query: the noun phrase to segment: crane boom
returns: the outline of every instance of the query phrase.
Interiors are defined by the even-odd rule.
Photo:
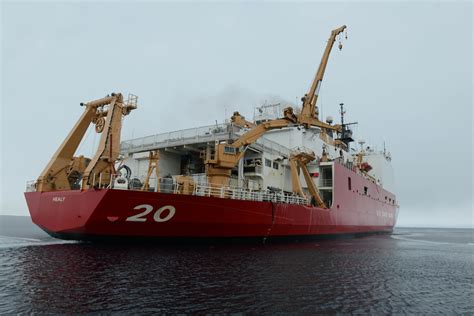
[[[319,121],[319,116],[318,109],[316,105],[321,85],[325,72],[329,57],[331,51],[337,36],[346,29],[346,25],[344,25],[336,29],[332,30],[331,34],[329,38],[324,52],[319,66],[314,79],[308,92],[302,99],[303,101],[302,111],[301,111],[299,123],[305,124],[308,128],[310,124],[311,125],[316,125],[311,123],[312,119],[316,119],[316,121]]]
[[[235,112],[234,112],[231,118],[231,122],[235,125],[244,128],[252,128],[256,126],[257,125],[253,122],[248,121],[237,111]]]
[[[148,191],[149,189],[149,184],[150,178],[154,170],[157,180],[158,180],[160,175],[159,166],[158,162],[160,158],[160,155],[159,150],[153,150],[149,152],[149,162],[147,174],[144,182],[141,188],[142,191]],[[157,185],[156,191],[160,193],[160,186],[158,182]]]
[[[308,92],[303,99],[303,105],[300,115],[295,115],[292,108],[285,108],[283,119],[278,119],[265,122],[255,126],[251,126],[253,123],[245,121],[238,112],[233,113],[232,120],[235,124],[244,127],[251,127],[252,129],[243,135],[232,144],[216,144],[214,151],[214,156],[208,154],[205,164],[209,183],[220,186],[227,185],[230,177],[231,171],[243,156],[245,152],[245,148],[256,141],[267,131],[289,126],[292,122],[306,127],[315,126],[322,129],[335,131],[339,133],[343,131],[342,125],[333,125],[320,121],[318,117],[318,111],[316,105],[322,80],[323,79],[329,56],[337,36],[347,28],[344,25],[332,31],[328,41],[318,69],[314,79]],[[317,188],[314,192],[313,187],[308,183],[313,198],[317,195]],[[303,170],[305,177],[307,173]],[[319,200],[317,204],[321,204]],[[301,189],[297,190],[301,192]]]
[[[292,154],[290,158],[290,163],[292,179],[292,183],[293,191],[301,196],[305,196],[303,192],[299,178],[298,170],[301,169],[307,185],[310,196],[311,196],[312,204],[318,207],[326,209],[327,207],[323,200],[321,199],[318,188],[314,183],[312,178],[307,168],[307,164],[312,161],[315,160],[316,156],[313,152],[309,152],[301,151]]]
[[[244,134],[231,144],[224,143],[216,144],[213,157],[207,157],[205,162],[206,166],[206,173],[208,177],[208,182],[212,185],[222,186],[227,185],[231,174],[231,170],[237,165],[240,159],[244,156],[246,147],[251,144],[257,141],[262,135],[268,131],[276,129],[280,129],[291,125],[297,119],[289,119],[289,117],[285,117],[285,118],[267,121],[256,126]]]

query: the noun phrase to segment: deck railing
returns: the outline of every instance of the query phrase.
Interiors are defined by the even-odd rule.
[[[202,196],[211,196],[239,200],[264,201],[268,201],[276,203],[299,204],[308,206],[309,202],[306,198],[301,197],[297,195],[271,191],[267,190],[260,190],[256,191],[248,189],[235,187],[223,187],[208,185],[196,185],[193,192],[193,195]]]
[[[193,180],[186,183],[176,181],[176,179],[170,177],[166,178],[162,178],[150,177],[148,191],[175,194],[182,194],[213,197],[238,200],[259,201],[267,201],[275,203],[281,203],[305,205],[309,205],[310,201],[304,197],[298,195],[268,190],[253,190],[241,187],[223,186],[215,185],[207,183],[207,178],[200,174],[192,176]],[[143,191],[143,185],[145,181],[145,177],[135,177],[131,179],[126,179],[120,176],[112,176],[106,184],[102,181],[104,177],[101,174],[97,175],[92,175],[91,180],[95,189],[115,189],[120,190]],[[36,181],[32,180],[27,182],[26,192],[34,192],[36,189]],[[188,184],[188,189],[183,188]]]
[[[231,130],[228,124],[220,124],[216,125],[212,125],[186,129],[147,136],[123,141],[121,143],[121,153],[132,152],[157,147],[165,147],[171,144],[175,145],[182,143],[186,143],[185,139],[191,142],[198,142],[200,138],[207,141],[212,140],[217,140],[219,135],[226,135],[227,139]]]
[[[248,130],[244,129],[239,131],[235,129],[233,125],[229,123],[205,126],[158,134],[127,140],[121,141],[121,153],[124,154],[126,153],[141,152],[173,146],[178,146],[202,142],[207,142],[220,141],[229,139],[235,139],[244,134]],[[289,152],[288,148],[276,142],[261,136],[252,146],[259,149],[264,149],[269,152],[280,155],[288,156]]]

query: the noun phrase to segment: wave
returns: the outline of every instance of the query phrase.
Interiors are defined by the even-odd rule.
[[[466,242],[454,242],[436,241],[428,240],[411,238],[407,237],[402,237],[398,235],[391,235],[391,238],[399,240],[401,240],[413,242],[425,243],[429,244],[448,245],[465,245],[474,246],[474,243]],[[418,235],[422,235],[420,234],[415,234]]]
[[[40,246],[61,244],[78,243],[75,241],[59,240],[51,238],[50,240],[31,238],[6,236],[0,235],[0,248],[16,248],[21,247]]]

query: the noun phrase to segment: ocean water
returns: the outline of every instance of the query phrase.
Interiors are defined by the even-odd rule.
[[[474,314],[474,231],[470,229],[437,229],[399,228],[391,235],[376,235],[358,238],[282,243],[176,245],[66,242],[51,238],[31,224],[29,218],[0,216],[0,314],[36,313],[47,314],[121,313],[125,314],[194,313],[305,314],[325,313],[386,314]]]

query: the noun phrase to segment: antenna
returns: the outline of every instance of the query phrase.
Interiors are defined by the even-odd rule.
[[[344,126],[344,115],[346,112],[344,110],[344,103],[340,103],[340,107],[341,121],[341,125]]]

